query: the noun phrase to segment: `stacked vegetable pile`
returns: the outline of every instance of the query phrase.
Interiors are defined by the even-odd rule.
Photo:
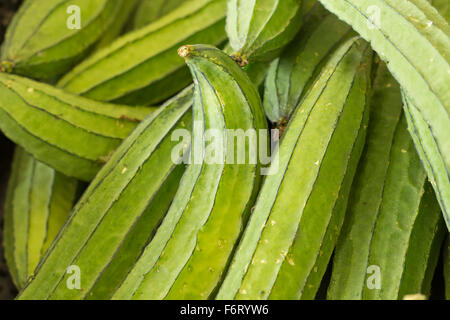
[[[4,244],[9,270],[19,291],[18,299],[313,299],[325,296],[329,299],[420,299],[430,297],[433,278],[445,283],[446,295],[450,299],[450,269],[448,232],[450,225],[450,11],[448,1],[404,0],[169,0],[26,0],[8,27],[0,58],[0,129],[16,146],[5,206]],[[230,147],[230,131],[246,133],[242,149]],[[271,128],[272,139],[259,136]],[[269,162],[259,156],[269,149]],[[214,143],[204,138],[214,131]],[[187,132],[190,138],[180,142]]]

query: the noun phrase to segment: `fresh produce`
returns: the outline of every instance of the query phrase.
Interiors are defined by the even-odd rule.
[[[393,0],[370,0],[366,1],[354,0],[339,1],[335,0],[319,0],[326,8],[348,23],[367,40],[371,42],[372,46],[382,59],[388,62],[388,67],[411,101],[417,111],[417,116],[412,116],[423,124],[421,128],[412,133],[419,136],[414,141],[423,162],[427,163],[436,176],[429,175],[436,193],[442,196],[438,198],[448,228],[450,231],[450,200],[448,186],[450,184],[448,172],[450,168],[450,122],[450,66],[448,54],[450,50],[450,26],[426,0],[397,1]],[[372,12],[372,16],[365,15],[368,10]],[[421,54],[416,54],[419,47]],[[433,142],[428,138],[432,136]]]
[[[368,130],[366,147],[358,169],[358,173],[352,187],[346,220],[335,253],[331,282],[328,292],[328,299],[400,299],[409,294],[418,294],[429,295],[431,282],[437,262],[444,234],[444,227],[439,207],[431,187],[426,180],[426,174],[415,151],[413,142],[407,131],[406,119],[402,115],[402,102],[400,88],[383,63],[377,70],[371,107],[371,118]]]
[[[18,294],[8,289],[9,297],[21,300],[275,300],[402,300],[449,299],[450,157],[450,33],[448,0],[4,0],[0,6],[0,85],[0,134],[2,139],[0,189],[0,299],[14,281]],[[219,303],[219,309],[187,302],[180,308],[168,308],[178,316],[254,315],[279,316],[270,303],[246,304]],[[14,1],[17,14],[5,11],[4,3]]]
[[[77,299],[86,298],[93,294],[97,299],[109,298],[141,253],[144,247],[153,236],[153,229],[158,226],[172,200],[171,193],[175,191],[184,170],[183,164],[178,165],[172,161],[172,151],[174,144],[171,140],[171,133],[178,128],[190,129],[192,115],[189,111],[192,103],[192,92],[189,88],[174,100],[169,102],[144,120],[137,127],[115,152],[90,185],[75,207],[71,215],[50,249],[44,257],[31,281],[27,283],[19,298],[24,299]],[[71,276],[65,271],[72,265],[78,266],[82,273],[82,288],[71,290],[67,287],[67,279]],[[109,272],[113,273],[103,281],[101,277]]]
[[[316,5],[314,9],[310,12],[299,35],[284,51],[281,56],[272,63],[265,81],[264,104],[267,116],[271,122],[282,125],[287,123],[292,113],[299,102],[302,95],[307,91],[308,87],[314,79],[314,72],[320,71],[321,65],[342,39],[350,33],[350,27],[331,14],[328,14],[322,6]]]
[[[245,144],[245,162],[241,164],[234,160],[234,146],[229,150],[228,130],[260,130],[266,127],[262,105],[256,88],[246,75],[233,60],[219,50],[208,46],[196,45],[179,48],[179,55],[185,58],[195,80],[194,107],[194,126],[192,142],[193,156],[166,217],[149,245],[114,297],[118,299],[207,299],[219,283],[235,243],[239,236],[259,188],[260,176],[260,166],[256,161],[252,163],[252,149],[256,152],[251,141]],[[211,163],[202,154],[210,142],[205,141],[208,130],[216,130],[218,141],[214,142],[224,148]],[[231,194],[233,201],[228,201]]]
[[[368,116],[367,100],[370,86],[371,51],[367,44],[356,36],[341,43],[323,68],[312,87],[295,111],[281,141],[279,152],[279,168],[273,167],[274,174],[266,177],[248,225],[217,297],[219,299],[313,299],[332,252],[343,220],[349,190],[363,145]]]
[[[65,0],[26,0],[23,4],[11,23],[6,34],[1,56],[1,70],[15,73],[46,81],[53,81],[66,72],[75,64],[88,54],[90,50],[115,23],[117,18],[122,14],[121,7],[124,2],[130,2],[130,0],[74,0],[69,2]],[[72,18],[68,13],[73,14]]]
[[[303,13],[301,0],[286,0],[282,1],[274,0],[253,0],[247,1],[233,0],[229,0],[228,4],[226,29],[230,42],[231,46],[234,50],[236,56],[243,65],[249,61],[260,60],[270,60],[274,58],[286,44],[292,40],[301,26]]]
[[[137,7],[133,23],[133,27],[136,29],[143,27],[157,20],[166,15],[183,4],[187,0],[141,0],[139,6]]]
[[[16,286],[21,289],[29,276],[33,274],[35,267],[66,220],[77,197],[77,192],[79,185],[76,179],[68,178],[42,163],[36,160],[21,148],[17,147],[15,152],[5,208],[5,226],[3,243],[5,247],[7,261]]]
[[[58,85],[67,90],[92,99],[132,105],[147,105],[159,103],[170,97],[188,85],[192,80],[189,75],[189,71],[175,51],[182,45],[188,43],[200,43],[220,45],[227,38],[224,29],[226,0],[189,0],[166,16],[143,28],[127,34],[117,40],[105,49],[98,52],[85,60],[62,78]]]
[[[136,126],[138,122],[154,110],[153,108],[120,106],[97,102],[73,95],[45,84],[17,76],[0,73],[0,128],[6,136],[21,146],[38,160],[43,162],[69,176],[87,181],[91,180],[121,142]]]

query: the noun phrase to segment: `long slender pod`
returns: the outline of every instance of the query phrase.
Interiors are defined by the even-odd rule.
[[[401,117],[402,103],[400,88],[389,72],[385,64],[380,64],[376,72],[374,84],[374,92],[371,103],[371,119],[369,125],[365,149],[352,188],[345,222],[335,252],[331,282],[328,291],[328,299],[396,299],[408,294],[422,293],[428,295],[441,244],[444,227],[439,208],[432,190],[426,182],[426,175],[416,154],[413,143],[407,132],[405,118]]]
[[[68,220],[39,265],[34,276],[27,284],[19,296],[20,299],[79,299],[93,297],[97,299],[109,299],[112,293],[129,271],[147,243],[151,240],[154,234],[154,228],[158,226],[172,200],[185,166],[179,163],[183,156],[183,152],[189,145],[184,145],[175,152],[177,144],[172,140],[172,135],[176,129],[190,130],[192,123],[191,105],[192,101],[192,89],[188,89],[146,118],[124,141],[97,175],[75,207]],[[71,273],[73,268],[79,271],[79,287],[71,286]],[[103,280],[102,275],[108,275],[108,281]]]
[[[283,51],[282,55],[271,64],[269,72],[265,82],[264,105],[268,118],[274,123],[286,123],[303,95],[307,90],[308,85],[314,80],[314,72],[320,71],[321,65],[341,41],[344,37],[349,35],[351,29],[348,25],[340,21],[337,17],[329,13],[319,4],[316,5],[307,16],[298,35],[292,43]]]
[[[28,154],[21,147],[16,147],[12,168],[11,176],[7,192],[7,201],[5,205],[5,217],[4,242],[8,266],[18,289],[23,287],[28,277],[33,274],[35,267],[66,220],[72,208],[77,196],[79,183],[76,179],[66,177],[53,169],[38,161]]]
[[[155,109],[147,107],[133,107],[113,105],[94,101],[67,93],[60,89],[28,79],[0,72],[0,128],[7,137],[22,147],[38,160],[69,176],[83,180],[90,181],[125,137],[136,127],[137,123]]]
[[[59,82],[59,86],[77,94],[97,100],[134,105],[146,105],[158,103],[172,96],[185,87],[192,81],[187,68],[177,54],[176,49],[186,43],[201,43],[218,45],[226,40],[225,26],[226,0],[190,0],[166,16],[143,28],[127,34],[121,37],[108,47],[91,56],[76,67]]]
[[[108,29],[102,37],[96,46],[96,50],[100,49],[110,44],[119,36],[124,32],[126,32],[126,27],[129,22],[132,18],[134,13],[141,1],[142,0],[123,0],[120,4],[116,4],[121,7],[118,8],[119,12],[114,22]]]
[[[269,61],[278,55],[284,46],[292,40],[301,26],[303,13],[301,0],[286,0],[282,1],[274,0],[228,0],[228,4],[226,29],[231,45],[235,52],[235,55],[244,61],[254,61],[256,60]]]
[[[248,224],[224,281],[218,292],[217,299],[309,299],[314,297],[329,260],[341,226],[351,183],[363,145],[368,116],[367,99],[370,84],[371,52],[366,42],[355,36],[343,42],[331,56],[307,94],[296,109],[281,140],[278,154],[278,165],[271,165],[272,175],[267,176]]]
[[[5,42],[2,47],[1,62],[1,69],[11,72],[32,77],[40,80],[53,81],[66,72],[75,64],[88,54],[93,47],[111,27],[113,27],[117,17],[121,14],[120,9],[123,3],[130,0],[75,0],[71,1],[63,0],[27,0],[22,5],[9,27],[5,36]]]
[[[325,7],[349,24],[366,39],[371,42],[372,46],[382,59],[388,63],[388,67],[415,107],[418,115],[428,127],[426,134],[434,140],[430,143],[417,144],[418,141],[430,140],[424,136],[420,136],[414,139],[416,147],[424,150],[421,154],[423,162],[429,162],[432,169],[439,177],[429,176],[435,182],[433,186],[437,194],[448,193],[450,161],[450,133],[448,129],[450,125],[450,26],[442,16],[425,0],[319,0]],[[448,227],[450,230],[450,198],[442,195],[439,200]],[[417,130],[415,134],[422,135],[425,130]],[[417,55],[417,48],[421,49],[421,54]],[[445,171],[440,170],[443,163]]]
[[[177,8],[185,2],[185,0],[141,0],[139,5],[137,8],[135,15],[133,19],[133,28],[137,29],[145,26],[163,17],[172,11]]]
[[[231,58],[221,51],[208,45],[183,46],[179,51],[180,55],[185,58],[195,80],[193,141],[191,156],[191,163],[187,169],[173,202],[154,238],[115,295],[114,299],[207,299],[218,285],[254,200],[259,187],[260,174],[257,156],[258,140],[264,143],[264,138],[259,137],[259,130],[266,128],[267,124],[257,89],[247,76]],[[236,146],[234,132],[238,139],[241,132],[244,139]],[[208,138],[209,133],[214,136],[214,142]],[[238,159],[242,156],[242,162]]]

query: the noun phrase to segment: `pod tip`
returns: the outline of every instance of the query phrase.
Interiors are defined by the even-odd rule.
[[[180,57],[185,58],[189,57],[192,54],[193,50],[192,46],[188,45],[184,45],[178,49],[178,53]]]

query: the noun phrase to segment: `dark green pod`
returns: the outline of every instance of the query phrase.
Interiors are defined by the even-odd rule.
[[[76,179],[66,177],[53,169],[38,161],[28,154],[21,147],[16,147],[8,189],[5,210],[4,244],[7,262],[16,287],[20,289],[24,286],[27,279],[32,274],[40,259],[61,228],[68,216],[76,199],[79,185]]]
[[[303,13],[301,0],[285,0],[281,1],[275,0],[228,0],[227,21],[226,28],[230,43],[235,52],[235,55],[245,62],[258,60],[269,61],[276,57],[285,45],[291,41],[301,26]]]
[[[8,138],[21,146],[38,160],[69,176],[83,180],[90,181],[125,137],[136,127],[137,123],[154,110],[154,108],[121,106],[98,102],[70,94],[54,87],[21,77],[8,74],[0,73],[0,128]]]
[[[450,301],[450,239],[448,236],[445,244],[443,249],[444,251],[444,269],[443,267],[444,273],[445,289],[446,299]]]
[[[76,0],[72,1],[62,0],[27,0],[23,4],[11,23],[5,36],[5,42],[2,47],[1,62],[1,69],[41,80],[51,81],[56,79],[69,70],[75,64],[82,59],[114,24],[117,17],[121,14],[120,10],[122,3],[129,0]],[[79,17],[80,25],[73,28],[72,23]],[[76,15],[74,20],[72,22],[72,15]]]
[[[248,224],[224,281],[219,290],[217,299],[312,299],[317,291],[334,247],[343,220],[349,190],[363,146],[368,115],[367,101],[370,83],[371,52],[366,42],[356,37],[342,43],[323,68],[312,88],[300,103],[293,115],[281,141],[278,153],[279,166],[272,164],[272,175],[267,176]]]
[[[240,234],[259,187],[260,175],[259,161],[238,163],[234,161],[234,148],[226,148],[214,162],[208,162],[201,150],[208,150],[205,134],[212,130],[222,133],[215,144],[221,146],[227,145],[228,130],[259,131],[267,126],[257,88],[235,62],[223,52],[210,46],[196,45],[179,48],[179,54],[185,58],[195,80],[193,145],[191,163],[188,167],[172,204],[154,238],[147,246],[142,256],[114,296],[115,299],[208,299],[220,282],[236,242]],[[255,147],[251,142],[246,142],[244,147],[245,159],[252,159],[250,152]]]
[[[443,223],[433,191],[426,182],[426,176],[406,128],[406,120],[402,115],[402,103],[399,85],[392,77],[384,64],[380,64],[377,70],[374,85],[374,92],[371,104],[371,115],[364,154],[359,165],[357,174],[352,187],[346,219],[335,252],[331,282],[328,291],[328,299],[402,299],[405,295],[419,293],[428,295],[442,240]]]
[[[143,27],[163,17],[184,3],[187,0],[141,0],[139,5],[137,8],[133,21],[133,28],[136,29]]]
[[[155,229],[163,218],[177,188],[184,169],[184,165],[178,165],[178,159],[184,155],[176,153],[173,159],[173,149],[176,145],[171,136],[174,130],[181,129],[190,130],[192,121],[191,107],[192,101],[192,92],[190,88],[142,121],[116,151],[98,174],[75,207],[70,217],[39,265],[34,276],[27,284],[19,296],[20,299],[81,299],[85,298],[108,299],[128,273],[145,246],[153,237]],[[80,272],[80,288],[70,288],[71,275],[66,270],[71,267],[77,267]]]
[[[177,49],[185,43],[201,43],[218,45],[226,40],[225,25],[226,0],[196,0],[187,2],[166,16],[146,27],[127,34],[121,37],[108,47],[94,54],[76,67],[59,82],[59,86],[77,94],[96,100],[133,105],[146,105],[159,103],[172,96],[188,85],[192,81],[187,68],[177,54]]]
[[[304,25],[295,39],[271,65],[265,82],[264,103],[266,114],[271,122],[276,123],[286,123],[303,95],[307,90],[309,85],[314,79],[315,75],[326,61],[327,58],[343,39],[351,34],[349,26],[333,15],[329,13],[318,3],[307,16]]]

